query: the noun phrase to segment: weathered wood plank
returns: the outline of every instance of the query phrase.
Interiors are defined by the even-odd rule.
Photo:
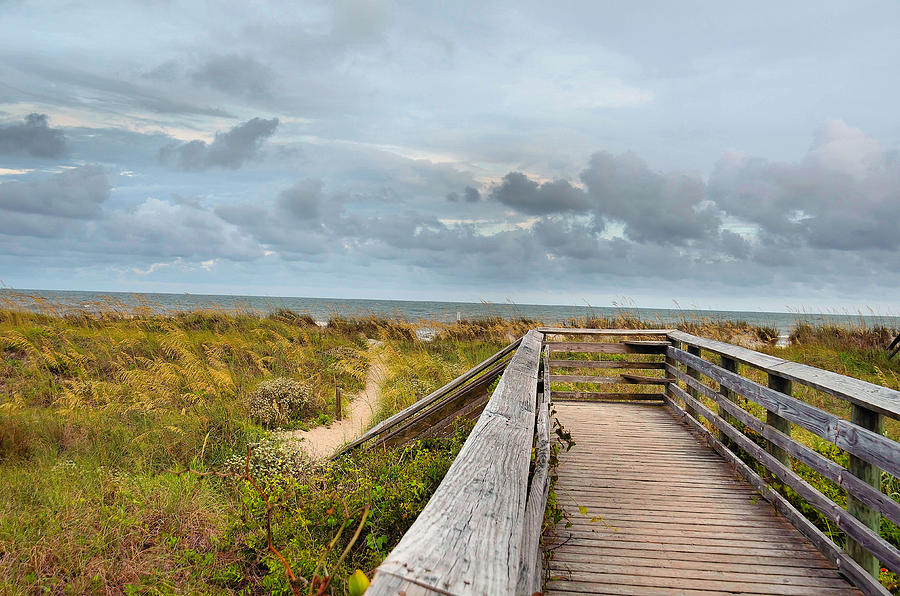
[[[438,488],[412,526],[378,569],[368,592],[370,596],[397,594],[394,577],[426,587],[436,592],[456,594],[513,594],[518,584],[531,449],[534,433],[537,385],[542,335],[531,330],[522,341],[478,421]]]
[[[871,508],[851,491],[848,491],[847,511],[862,523],[877,533],[881,526],[881,519],[878,508]],[[849,459],[849,470],[853,477],[858,478],[863,484],[872,486],[874,490],[880,492],[882,475],[880,469],[850,454]],[[880,435],[884,430],[884,417],[876,412],[855,404],[852,408],[852,415],[851,420],[854,424]],[[865,569],[875,577],[879,577],[880,563],[874,555],[866,550],[864,546],[851,538],[847,544],[847,552]]]
[[[395,446],[407,442],[441,421],[475,401],[479,401],[491,385],[502,373],[506,366],[506,362],[499,362],[479,376],[455,390],[441,399],[411,415],[407,419],[400,421],[391,428],[385,430],[369,448],[371,449]]]
[[[585,564],[578,585],[583,592],[604,593],[610,587],[627,593],[651,593],[666,586],[671,594],[695,590],[806,593],[853,593],[851,588],[805,538],[761,500],[755,501],[754,493],[746,483],[739,482],[721,459],[697,458],[697,449],[709,453],[689,432],[680,434],[695,446],[687,449],[682,440],[674,439],[667,429],[681,429],[661,408],[635,403],[600,403],[592,405],[563,403],[556,405],[563,424],[572,432],[577,443],[571,452],[563,453],[558,471],[560,504],[570,509],[570,528],[560,527],[555,541],[561,554],[568,551],[553,563],[551,576],[560,576],[566,561]],[[750,565],[771,564],[768,575],[759,567],[759,582],[733,577],[728,571],[742,572],[740,565],[726,565],[728,555],[752,557],[755,553],[770,559],[747,561]],[[715,585],[693,586],[692,581],[710,581],[714,570],[723,575]],[[566,582],[549,581],[546,594],[552,594]],[[804,559],[812,562],[793,573],[786,569]],[[696,552],[721,569],[691,558]],[[643,585],[647,576],[671,580]],[[615,560],[624,556],[630,560],[616,570]],[[576,506],[586,508],[587,516],[575,512]],[[645,566],[637,559],[651,553]],[[838,554],[833,560],[838,561],[853,560]],[[791,565],[782,565],[778,556],[791,561]],[[674,567],[680,571],[674,574],[664,568]],[[604,415],[590,414],[591,407]]]
[[[549,490],[550,430],[550,403],[548,393],[540,394],[535,435],[535,455],[534,472],[531,480],[525,514],[521,568],[517,589],[517,594],[528,596],[541,591],[543,576],[543,560],[540,547],[540,540]],[[549,351],[545,350],[545,372]]]
[[[825,555],[837,564],[839,570],[851,579],[865,594],[884,596],[889,594],[880,583],[869,575],[848,555],[840,549],[811,522],[791,505],[782,495],[773,489],[745,463],[712,434],[697,420],[689,415],[676,403],[667,397],[666,401],[674,414],[706,439],[708,443],[750,483],[766,499]],[[670,385],[670,389],[675,389],[676,385]]]
[[[612,377],[588,375],[563,375],[553,374],[546,377],[546,380],[552,383],[582,383],[605,384],[610,384],[625,383],[623,376]]]
[[[814,367],[793,362],[729,344],[699,337],[679,331],[668,333],[669,338],[708,350],[765,371],[830,394],[896,419],[900,419],[900,391],[898,391]]]
[[[540,327],[536,330],[547,335],[587,335],[610,336],[631,336],[666,335],[675,330],[671,329],[605,329],[583,328],[551,327]]]
[[[896,524],[900,525],[900,504],[869,484],[850,474],[849,470],[762,422],[723,395],[704,384],[688,377],[676,368],[669,371],[687,384],[692,384],[699,391],[717,403],[733,419],[738,421],[786,451],[799,460],[843,488],[864,504],[883,514]],[[723,414],[723,419],[730,422]]]
[[[594,353],[623,354],[628,353],[626,346],[620,343],[582,342],[547,342],[546,345],[552,353],[557,353],[561,352],[568,353]]]
[[[675,348],[669,348],[669,355],[676,360],[697,369],[710,378],[793,423],[803,427],[850,453],[896,476],[900,476],[900,444],[790,396],[785,395],[739,375],[725,370],[705,360]]]
[[[551,368],[584,368],[607,369],[632,369],[636,370],[643,369],[661,369],[665,367],[665,362],[633,361],[612,361],[614,360],[600,361],[570,360],[552,360],[548,361]]]
[[[554,401],[575,400],[589,401],[592,400],[633,400],[638,401],[647,400],[658,401],[662,399],[663,393],[636,393],[614,392],[609,393],[597,392],[563,391],[553,391]]]
[[[628,374],[621,374],[622,378],[627,382],[633,384],[643,384],[664,385],[673,381],[673,379],[664,377],[654,377],[642,375]]]
[[[472,379],[519,347],[523,338],[519,338],[506,347],[437,390],[419,400],[405,409],[374,426],[361,436],[345,446],[337,453],[336,457],[361,445],[377,436],[402,421],[441,399],[447,394]]]
[[[699,401],[694,399],[678,387],[673,385],[672,390],[685,402],[690,404],[700,414],[721,430],[725,431],[729,438],[767,468],[773,474],[793,489],[800,496],[867,550],[877,556],[890,569],[900,571],[900,552],[880,536],[854,517],[847,515],[845,510],[833,502],[776,458],[733,427]]]

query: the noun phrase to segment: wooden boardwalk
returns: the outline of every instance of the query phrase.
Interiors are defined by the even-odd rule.
[[[836,569],[793,525],[782,517],[719,456],[661,405],[621,402],[555,402],[558,420],[571,432],[577,444],[568,452],[561,452],[556,489],[558,501],[568,515],[571,528],[560,523],[550,544],[553,550],[546,593],[641,594],[859,594]]]

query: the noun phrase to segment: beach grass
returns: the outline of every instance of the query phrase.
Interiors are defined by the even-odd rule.
[[[291,421],[288,427],[301,428],[328,422],[337,384],[347,396],[363,388],[369,367],[367,338],[382,340],[386,361],[378,421],[400,410],[480,362],[540,322],[494,318],[449,324],[412,322],[400,319],[334,317],[324,325],[301,313],[283,310],[268,314],[214,310],[172,314],[97,308],[89,313],[30,312],[8,308],[0,313],[0,593],[289,593],[291,585],[282,562],[268,546],[267,526],[272,528],[272,544],[301,583],[328,571],[335,593],[344,593],[346,578],[358,568],[369,574],[397,541],[428,500],[465,438],[468,426],[458,427],[451,437],[319,463],[278,442],[276,433],[252,414],[249,397],[263,381],[281,377],[301,383],[315,396],[318,409]],[[787,347],[776,347],[777,331],[740,322],[685,320],[677,328],[900,389],[900,362],[888,359],[882,345],[888,329],[797,327]],[[608,319],[572,320],[561,324],[580,327],[645,328],[664,326],[624,315]],[[818,392],[797,389],[794,395],[848,418],[849,406]],[[798,430],[796,438],[839,462],[845,456],[819,438]],[[841,502],[841,491],[797,464],[795,468],[819,489]],[[803,511],[840,541],[841,537],[813,512]],[[882,534],[897,544],[897,529],[886,524]],[[896,479],[885,478],[885,490],[897,497]],[[897,440],[900,429],[890,420],[886,434]],[[259,489],[242,477],[245,463]],[[359,538],[351,544],[351,536],[365,515]]]

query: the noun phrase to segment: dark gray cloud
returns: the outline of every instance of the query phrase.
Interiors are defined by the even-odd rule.
[[[768,243],[786,246],[807,244],[815,248],[843,250],[894,249],[900,246],[900,160],[895,153],[883,150],[879,144],[860,131],[841,122],[831,122],[820,129],[810,150],[799,162],[771,162],[764,159],[729,156],[719,161],[710,179],[709,198],[729,214],[758,226],[760,237]]]
[[[12,181],[0,184],[0,209],[19,213],[52,216],[63,218],[89,218],[99,214],[101,205],[110,197],[110,187],[105,170],[99,166],[81,166],[38,181]]]
[[[582,190],[572,186],[569,182],[561,180],[540,184],[530,179],[524,174],[520,172],[511,172],[505,175],[500,185],[493,188],[490,197],[519,211],[530,214],[543,214],[586,211],[590,205]]]
[[[269,119],[254,118],[225,132],[217,132],[212,143],[197,140],[186,143],[169,145],[160,150],[159,160],[181,170],[201,170],[213,167],[221,167],[231,169],[237,169],[257,155],[264,141],[274,134],[280,122],[277,118]]]
[[[235,54],[230,54],[212,57],[191,73],[191,79],[196,83],[204,85],[231,95],[253,98],[269,97],[270,93],[270,87],[274,74],[270,68],[251,56],[246,56]],[[171,69],[164,68],[158,73],[162,76],[170,75]]]
[[[719,229],[720,219],[717,210],[707,203],[705,183],[699,176],[685,173],[659,173],[651,170],[643,160],[630,152],[616,156],[606,151],[593,154],[588,166],[580,175],[597,215],[624,223],[627,237],[639,242],[679,243],[690,240],[703,238]]]
[[[461,197],[460,194],[454,191],[447,194],[446,199],[451,202],[459,202],[461,199],[468,203],[475,203],[480,201],[482,197],[479,190],[471,186],[466,186]]]
[[[35,157],[48,158],[58,157],[66,152],[66,138],[63,131],[49,127],[47,115],[43,114],[33,113],[26,116],[24,122],[0,125],[0,154],[27,154]]]
[[[320,213],[320,204],[322,200],[322,183],[318,180],[304,180],[278,193],[277,203],[281,210],[294,218],[305,220],[316,219]]]

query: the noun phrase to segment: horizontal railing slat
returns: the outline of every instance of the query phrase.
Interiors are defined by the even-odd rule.
[[[850,578],[868,595],[886,596],[890,594],[880,583],[877,578],[870,576],[860,565],[833,543],[830,539],[802,514],[785,498],[771,487],[742,460],[713,435],[702,423],[691,416],[667,395],[666,403],[676,415],[701,433],[712,446],[714,450],[735,467],[746,480],[822,552],[837,564],[839,570]]]
[[[852,538],[867,549],[892,570],[900,572],[900,552],[877,534],[838,505],[826,497],[775,457],[759,446],[700,402],[676,385],[672,385],[670,389],[676,397],[683,401],[721,430],[733,441],[789,486],[800,496]]]
[[[587,360],[559,360],[549,359],[549,366],[552,368],[583,368],[606,369],[632,369],[636,370],[645,369],[660,369],[664,368],[664,362],[636,361],[627,361],[609,360],[605,361]]]
[[[371,428],[365,433],[342,448],[338,455],[353,449],[393,427],[446,396],[450,392],[466,383],[514,350],[520,345],[523,338],[519,338],[501,350],[479,364],[408,407]]]
[[[632,336],[666,335],[674,331],[673,329],[611,329],[577,328],[541,327],[536,330],[549,335],[588,335],[611,336],[619,336],[623,337]]]
[[[689,376],[675,367],[670,366],[667,370],[685,384],[696,389],[715,402],[727,412],[767,440],[771,441],[814,470],[853,494],[867,505],[876,509],[896,524],[900,524],[900,504],[878,490],[854,476],[847,469],[763,422],[707,385]]]
[[[900,476],[900,444],[851,423],[837,416],[724,369],[695,355],[671,347],[667,350],[669,357],[694,369],[781,417],[807,429],[844,450],[896,476]]]
[[[707,350],[711,352],[731,358],[759,369],[830,394],[896,419],[900,419],[900,392],[892,389],[810,366],[801,364],[726,343],[699,337],[679,331],[674,331],[667,334],[670,339]]]
[[[513,594],[518,582],[531,453],[534,434],[538,372],[543,334],[531,330],[521,342],[478,421],[429,502],[396,547],[379,567],[367,595],[396,594],[399,588],[445,594]]]

